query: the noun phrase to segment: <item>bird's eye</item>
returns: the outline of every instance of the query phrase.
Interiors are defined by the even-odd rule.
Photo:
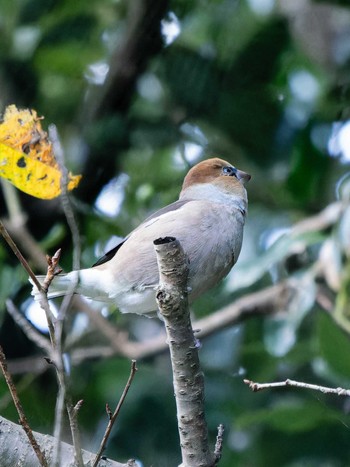
[[[222,170],[223,175],[230,176],[236,176],[237,170],[237,169],[231,166],[224,166]]]

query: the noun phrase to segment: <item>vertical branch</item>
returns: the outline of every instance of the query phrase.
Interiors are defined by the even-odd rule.
[[[189,467],[199,466],[204,467],[213,467],[218,460],[210,450],[208,442],[208,432],[204,409],[204,377],[200,367],[198,352],[198,343],[194,337],[189,314],[187,296],[188,260],[179,242],[174,237],[165,237],[154,241],[160,275],[160,282],[157,293],[157,300],[160,312],[164,320],[170,352],[173,375],[173,380],[177,410],[178,425],[182,455],[182,467]]]
[[[53,467],[59,467],[61,462],[61,443],[62,435],[63,419],[65,396],[66,396],[65,387],[60,376],[60,371],[56,368],[59,383],[58,392],[56,400],[55,415],[54,429],[53,436],[56,441],[54,445],[52,457],[52,463]]]
[[[81,405],[78,403],[74,408],[67,390],[67,375],[65,370],[63,358],[62,339],[63,327],[66,313],[70,306],[78,281],[78,275],[77,273],[76,280],[64,298],[59,311],[55,330],[57,351],[60,361],[60,365],[58,369],[60,385],[59,395],[56,407],[57,429],[59,424],[58,421],[63,417],[63,402],[59,403],[60,400],[65,402],[66,408],[68,415],[75,453],[76,462],[80,466],[84,465],[81,452],[81,446],[77,418],[78,412]],[[81,247],[79,230],[75,216],[68,193],[68,172],[65,165],[64,151],[55,125],[50,125],[49,130],[49,136],[53,146],[54,153],[62,174],[61,181],[61,203],[69,227],[72,235],[73,243],[73,270],[78,270],[80,267]]]
[[[61,195],[60,199],[65,216],[72,235],[73,245],[73,270],[77,270],[80,269],[81,246],[79,229],[72,206],[67,187],[69,179],[67,170],[65,164],[64,150],[63,149],[56,126],[52,124],[49,127],[49,136],[53,146],[54,153],[62,174],[61,181]]]
[[[131,368],[129,377],[125,387],[113,415],[107,403],[106,406],[106,410],[109,417],[109,421],[104,435],[97,454],[94,460],[92,467],[98,467],[98,465],[103,453],[115,422],[129,390],[137,369],[135,360],[132,360]]]

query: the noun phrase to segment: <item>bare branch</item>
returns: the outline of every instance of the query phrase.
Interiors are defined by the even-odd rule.
[[[57,351],[56,346],[56,339],[54,323],[54,318],[48,301],[47,294],[47,290],[54,276],[51,277],[51,268],[50,261],[51,263],[51,258],[47,256],[48,267],[46,276],[44,280],[44,289],[40,284],[40,298],[38,302],[41,308],[44,310],[47,322],[50,339],[52,346],[53,352]]]
[[[182,456],[182,466],[187,467],[196,465],[204,467],[211,467],[216,464],[214,455],[209,449],[207,424],[205,419],[204,402],[204,377],[200,367],[198,352],[198,343],[193,334],[188,306],[187,289],[188,267],[188,260],[178,240],[172,237],[166,237],[155,240],[154,245],[157,256],[160,280],[156,297],[160,313],[164,320],[170,352],[173,375],[173,381],[177,412],[177,416]]]
[[[73,407],[70,400],[70,396],[66,398],[66,406],[68,414],[73,443],[75,455],[76,464],[80,467],[84,467],[83,455],[82,454],[80,435],[78,423],[78,414],[81,407],[83,403],[83,400],[78,401]]]
[[[60,465],[61,449],[61,438],[63,422],[64,406],[67,410],[75,452],[75,459],[78,466],[83,467],[84,465],[81,448],[77,419],[77,411],[74,410],[70,397],[67,392],[66,378],[67,378],[66,370],[63,358],[62,345],[62,335],[64,315],[66,308],[63,312],[63,316],[59,314],[54,327],[52,316],[48,302],[47,296],[47,292],[54,277],[59,271],[58,264],[61,253],[60,248],[52,258],[47,255],[47,264],[48,262],[47,273],[42,288],[40,303],[41,307],[45,310],[48,326],[52,347],[52,352],[54,356],[53,361],[55,366],[58,383],[58,394],[56,403],[54,433],[56,441],[53,452],[53,465],[58,467]]]
[[[350,396],[350,390],[338,387],[339,388],[334,388],[326,387],[318,385],[301,382],[288,379],[284,381],[280,382],[268,383],[263,383],[263,384],[244,379],[244,383],[248,385],[253,392],[257,392],[266,389],[286,387],[294,387],[313,390],[321,392],[325,394],[335,394],[339,396]]]
[[[109,421],[98,452],[94,460],[93,467],[97,467],[102,455],[114,424],[116,420],[129,390],[132,382],[136,373],[137,369],[135,360],[133,360],[131,364],[131,368],[129,377],[121,397],[115,410],[113,415],[107,403],[106,406],[106,411],[109,418]]]
[[[72,235],[73,245],[73,270],[77,270],[80,269],[81,246],[79,229],[75,215],[68,192],[69,173],[66,167],[64,151],[60,139],[56,125],[51,124],[49,127],[49,137],[52,143],[55,156],[62,174],[61,181],[61,194],[60,199],[63,210]]]
[[[62,442],[61,444],[62,434],[63,420],[65,397],[66,396],[65,385],[61,382],[59,382],[58,392],[56,400],[55,412],[54,429],[53,436],[54,434],[55,443],[53,448],[52,463],[54,467],[59,467],[61,463],[61,458]],[[59,381],[62,380],[60,373],[56,370]]]

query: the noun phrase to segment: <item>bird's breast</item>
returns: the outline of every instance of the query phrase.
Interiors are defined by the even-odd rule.
[[[222,278],[226,276],[237,260],[241,250],[243,234],[244,218],[241,212],[223,207],[217,207],[209,211],[203,216],[199,235],[191,240],[185,247],[190,259],[190,267],[189,282],[192,289],[192,295],[191,299],[195,299],[196,297],[217,284]]]

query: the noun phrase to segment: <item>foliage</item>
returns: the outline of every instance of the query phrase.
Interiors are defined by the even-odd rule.
[[[176,199],[184,173],[193,161],[216,154],[253,174],[248,187],[250,207],[241,258],[225,282],[194,304],[194,315],[204,316],[248,293],[285,279],[294,281],[297,290],[287,309],[274,316],[254,318],[202,341],[201,355],[206,381],[207,417],[213,442],[219,422],[226,426],[223,457],[220,466],[309,465],[346,465],[350,462],[348,444],[348,400],[317,394],[310,394],[292,388],[253,393],[242,383],[243,377],[264,382],[290,378],[331,386],[349,386],[350,370],[347,357],[349,344],[349,263],[350,259],[349,168],[349,52],[350,10],[347,2],[283,2],[244,1],[189,1],[155,2],[123,1],[104,0],[87,2],[11,1],[1,5],[0,80],[1,109],[14,102],[18,108],[34,108],[59,130],[69,170],[83,174],[82,182],[72,195],[81,234],[83,266],[90,266],[109,245],[109,238],[126,234],[152,211]],[[136,457],[146,465],[173,466],[180,462],[168,355],[138,361],[139,369],[105,454],[119,460]],[[10,295],[24,314],[29,311],[29,286],[12,253],[0,242],[0,340],[17,376],[22,401],[34,430],[51,431],[56,391],[54,373],[40,364],[42,357],[6,313],[5,300]],[[72,400],[85,399],[80,415],[84,447],[97,448],[106,420],[105,403],[114,404],[120,395],[129,370],[129,362],[121,357],[88,359],[72,367]],[[47,249],[63,248],[62,267],[72,269],[72,236],[57,201],[40,201],[20,193],[20,201],[30,234]],[[107,343],[82,314],[72,314],[66,328],[68,349]],[[128,331],[133,341],[148,339],[160,330],[159,322],[102,310],[110,323]],[[3,416],[16,420],[4,383],[0,381],[0,408]],[[0,215],[13,221],[13,208],[5,187],[0,195]],[[301,224],[321,212],[316,223]],[[162,46],[157,13],[162,19]],[[155,8],[161,3],[165,13]]]
[[[44,199],[51,199],[61,194],[61,171],[57,162],[54,157],[53,152],[52,145],[48,138],[46,133],[42,130],[40,120],[35,111],[23,110],[18,110],[15,105],[11,105],[6,108],[0,128],[0,164],[1,168],[0,175],[21,190],[31,195]],[[77,186],[81,177],[68,174],[67,189],[71,190]]]

